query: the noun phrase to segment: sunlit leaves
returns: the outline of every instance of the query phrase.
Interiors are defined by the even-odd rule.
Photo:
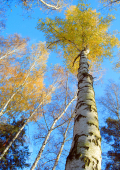
[[[1,82],[0,90],[1,104],[1,111],[2,109],[6,105],[5,110],[4,108],[5,113],[7,113],[10,115],[14,116],[20,114],[26,114],[29,110],[29,115],[43,99],[46,96],[47,90],[45,87],[44,80],[44,75],[46,71],[46,64],[48,56],[49,55],[45,46],[45,45],[46,44],[41,42],[35,45],[32,45],[30,49],[27,46],[27,41],[24,39],[20,41],[20,37],[17,35],[14,36],[10,38],[12,39],[2,39],[4,40],[0,42],[4,48],[1,53],[1,57],[0,64],[1,70],[0,74],[1,78],[0,82]],[[50,96],[49,96],[45,103],[51,102],[50,101]],[[7,101],[8,103],[6,106]]]
[[[49,48],[56,49],[57,49],[59,45],[61,46],[64,52],[64,54],[65,62],[67,66],[71,71],[72,72],[77,72],[78,67],[78,63],[77,61],[73,69],[72,66],[74,59],[78,54],[78,52],[82,50],[86,45],[89,45],[90,49],[90,53],[88,56],[89,61],[94,63],[102,61],[104,56],[107,57],[111,58],[112,57],[113,47],[117,46],[118,48],[120,45],[120,43],[116,36],[109,33],[108,34],[108,29],[112,20],[113,20],[115,16],[109,15],[105,18],[104,18],[100,15],[101,14],[96,12],[96,10],[92,10],[88,5],[82,4],[77,5],[79,6],[73,6],[68,9],[65,13],[66,18],[62,19],[57,17],[53,20],[54,19],[47,18],[45,21],[39,20],[37,28],[43,31],[45,34]]]

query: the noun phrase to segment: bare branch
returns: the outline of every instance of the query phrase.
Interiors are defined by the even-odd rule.
[[[15,46],[13,50],[9,50],[6,54],[1,57],[0,56],[0,60],[1,60],[8,57],[8,56],[13,54],[13,53],[21,51],[24,47],[25,45],[25,43],[23,43],[17,46]]]
[[[42,0],[39,0],[39,1],[49,8],[51,8],[57,10],[63,7],[59,4],[59,0],[57,1],[57,5],[56,6],[51,4],[49,4],[46,2]]]
[[[77,95],[74,96],[74,97],[68,104],[64,110],[54,121],[49,131],[48,130],[48,134],[46,136],[41,148],[40,149],[38,154],[31,168],[31,170],[34,170],[37,165],[38,162],[41,157],[43,151],[50,136],[51,132],[52,132],[54,127],[57,122],[64,114],[67,110],[68,108],[71,104],[77,97]]]
[[[67,38],[62,36],[61,38],[62,38],[67,41],[74,45],[79,52],[81,52],[81,51],[77,46],[77,44],[76,44],[72,41],[68,39]],[[59,34],[60,34],[57,30],[50,25],[49,26]],[[60,41],[62,40],[58,40],[56,41]]]

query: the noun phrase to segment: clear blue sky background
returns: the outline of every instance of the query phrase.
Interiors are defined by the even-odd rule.
[[[34,43],[38,43],[40,41],[45,41],[45,39],[44,34],[35,28],[37,26],[37,22],[39,18],[45,18],[46,16],[53,17],[57,15],[60,16],[64,17],[64,10],[60,13],[53,11],[55,12],[49,12],[47,15],[47,12],[41,11],[39,9],[35,9],[33,13],[31,13],[31,17],[33,18],[26,17],[26,16],[23,12],[22,8],[19,6],[15,7],[13,3],[12,10],[13,11],[7,11],[7,14],[6,29],[1,33],[5,36],[16,33],[20,34],[23,37],[30,37],[30,45]],[[104,60],[103,64],[102,65],[103,67],[106,71],[102,78],[102,81],[96,82],[94,84],[94,88],[96,96],[96,98],[97,98],[102,95],[104,95],[104,89],[107,83],[109,83],[110,78],[111,79],[114,81],[119,83],[119,73],[118,73],[112,69],[113,65],[114,62],[118,60],[117,55],[118,50],[115,50],[115,57],[112,64],[109,60]],[[120,10],[112,12],[115,13],[116,19],[112,24],[112,25],[109,30],[110,31],[116,30],[120,31]],[[91,3],[91,7],[97,11],[101,12],[104,15],[106,15],[109,11],[101,7],[97,0],[90,0],[87,2]],[[56,63],[62,63],[62,61],[58,58],[56,58],[57,54],[53,53],[51,53],[48,61],[49,65],[51,63],[55,64]],[[104,112],[102,115],[99,111],[101,109],[98,104],[98,111],[99,117],[100,125],[103,125],[104,116]],[[70,4],[73,5],[75,5],[79,2],[76,0],[72,0],[74,1]],[[31,152],[34,147],[35,149],[35,147],[32,143],[30,148]],[[34,161],[34,156],[31,157],[30,162]],[[32,133],[31,129],[29,128],[30,133]]]

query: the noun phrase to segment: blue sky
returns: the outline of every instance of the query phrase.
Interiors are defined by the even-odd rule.
[[[34,43],[38,43],[40,41],[45,41],[45,38],[43,33],[36,29],[38,19],[40,18],[44,18],[47,16],[51,16],[53,17],[57,15],[60,16],[64,17],[64,11],[63,11],[60,13],[53,11],[55,12],[49,12],[47,15],[47,12],[41,11],[39,9],[35,9],[33,13],[31,13],[31,18],[28,17],[24,14],[22,9],[21,6],[17,6],[16,8],[13,4],[12,8],[12,12],[11,10],[7,11],[7,15],[6,28],[2,33],[2,35],[6,36],[10,34],[18,33],[19,34],[23,37],[30,37],[30,45]],[[119,59],[115,57],[113,63],[112,63],[111,64],[109,60],[104,60],[103,65],[102,63],[103,69],[107,70],[105,72],[105,73],[102,78],[102,81],[97,82],[93,83],[95,84],[94,87],[96,98],[104,94],[104,89],[106,85],[109,81],[111,79],[118,83],[119,79],[119,73],[113,70],[113,64],[114,62],[118,60]],[[116,30],[120,31],[120,10],[112,12],[115,13],[116,19],[117,20],[113,21],[112,25],[109,30],[110,31]],[[98,2],[98,0],[90,0],[87,2],[90,2],[93,9],[95,9],[105,15],[109,12],[107,9],[102,9],[102,8]],[[49,60],[49,64],[52,63],[62,63],[61,59],[55,57],[58,55],[55,53],[51,53],[50,56]],[[100,124],[101,126],[103,123],[104,116],[99,112],[100,109],[98,104],[98,111]],[[73,0],[72,4],[76,5],[78,1],[77,0]],[[116,49],[114,55],[116,56],[118,51]],[[120,35],[119,38],[120,40]],[[32,146],[31,149],[32,151]]]

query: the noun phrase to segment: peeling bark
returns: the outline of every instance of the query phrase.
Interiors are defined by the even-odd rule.
[[[78,91],[77,98],[76,111],[76,115],[74,121],[73,139],[72,146],[66,161],[66,166],[65,170],[101,170],[101,137],[99,127],[97,110],[95,100],[95,95],[93,87],[93,79],[92,75],[89,74],[88,71],[89,66],[87,62],[87,57],[84,50],[83,52],[82,50],[80,57],[80,65],[78,71]]]

